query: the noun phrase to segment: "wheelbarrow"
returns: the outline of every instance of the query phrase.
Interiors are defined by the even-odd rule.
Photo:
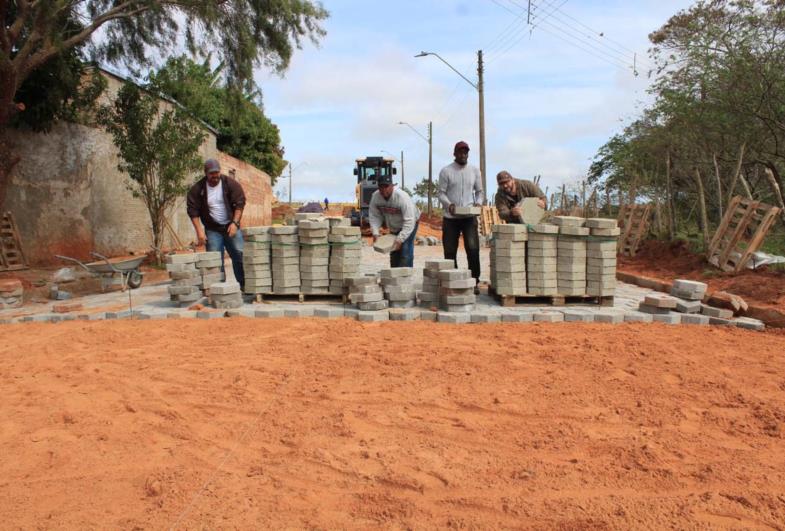
[[[143,274],[140,270],[140,266],[145,256],[127,259],[111,261],[107,257],[91,251],[92,256],[99,259],[99,261],[86,263],[74,258],[58,255],[54,255],[60,259],[76,263],[95,277],[101,277],[101,288],[104,292],[107,286],[120,284],[123,292],[128,288],[134,289],[141,286],[143,279]]]

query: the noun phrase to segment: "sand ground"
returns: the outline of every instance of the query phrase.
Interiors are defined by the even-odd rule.
[[[712,327],[640,325],[520,324],[440,326],[425,322],[369,324],[347,321],[235,319],[218,320],[77,322],[3,326],[0,349],[0,511],[2,528],[137,529],[209,529],[256,528],[359,529],[508,528],[541,529],[782,529],[785,525],[785,372],[783,335]]]

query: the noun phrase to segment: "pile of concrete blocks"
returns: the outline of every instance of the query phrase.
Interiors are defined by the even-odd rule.
[[[672,296],[691,301],[701,301],[705,297],[708,286],[704,283],[696,281],[678,279],[673,282],[670,293]]]
[[[330,248],[328,240],[329,230],[329,223],[325,218],[319,219],[307,219],[298,222],[298,226],[300,246],[300,264],[301,292],[307,294],[328,294],[330,282],[329,275],[329,268]]]
[[[362,245],[362,240],[360,227],[354,227],[343,224],[335,224],[330,229],[328,240],[330,246],[329,269],[329,293],[334,294],[344,294],[344,280],[356,276],[360,268]]]
[[[249,227],[243,229],[244,239],[243,262],[245,279],[244,292],[250,294],[263,294],[272,292],[271,250],[271,242],[270,227]]]
[[[165,259],[167,272],[172,280],[172,284],[168,288],[171,300],[179,304],[180,307],[189,306],[202,298],[202,275],[196,266],[200,253],[187,253],[183,254],[174,254],[166,255]]]
[[[210,299],[213,306],[218,309],[233,309],[241,307],[243,302],[240,284],[236,282],[220,282],[209,285],[210,295]]]
[[[606,297],[614,295],[616,284],[616,261],[618,238],[620,234],[616,219],[594,218],[589,218],[584,225],[590,229],[590,234],[587,246],[587,283],[586,294],[590,296]]]
[[[388,302],[384,297],[384,292],[378,281],[377,275],[370,275],[364,276],[355,274],[354,276],[349,276],[344,279],[345,286],[349,294],[349,300],[354,304],[362,311],[376,311],[388,309]]]
[[[502,225],[493,225],[492,230],[493,238],[491,242],[490,259],[490,285],[498,295],[523,295],[527,294],[526,269],[526,243],[528,239],[528,232],[525,225],[517,224],[506,224]]]
[[[438,276],[439,284],[440,306],[441,310],[448,312],[471,312],[474,308],[476,301],[476,295],[474,294],[475,280],[471,275],[471,271],[467,269],[445,269],[439,271]]]
[[[279,295],[290,295],[299,294],[300,290],[300,251],[298,231],[297,226],[272,226],[269,231],[271,240],[272,284],[272,293]]]
[[[559,226],[559,233],[557,247],[557,288],[559,295],[568,296],[582,296],[586,294],[587,284],[586,274],[587,270],[587,238],[590,232],[589,228],[584,227],[585,219],[580,217],[558,216],[553,218],[553,223]]]
[[[421,306],[427,308],[435,307],[439,305],[439,271],[455,268],[455,261],[446,259],[434,259],[426,261],[423,273],[423,280],[422,291],[417,292],[417,298]]]
[[[545,223],[540,223],[533,226],[529,231],[526,255],[527,267],[528,293],[534,295],[543,296],[558,295],[557,272],[557,258],[559,226]]]
[[[23,286],[20,280],[16,279],[7,279],[5,280],[0,280],[0,309],[18,308],[22,306],[23,302]]]
[[[380,273],[381,283],[385,296],[389,303],[389,308],[410,308],[416,306],[416,291],[414,281],[415,280],[413,268],[407,267],[382,269]]]
[[[223,281],[224,279],[220,269],[221,265],[221,252],[204,252],[196,253],[197,257],[196,265],[201,277],[201,287],[209,296],[209,286],[215,283]]]

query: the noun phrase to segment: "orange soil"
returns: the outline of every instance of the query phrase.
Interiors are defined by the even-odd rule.
[[[652,240],[645,242],[638,254],[634,258],[619,256],[618,267],[620,271],[665,280],[672,280],[677,278],[696,280],[707,283],[710,291],[726,291],[743,297],[748,303],[785,309],[785,270],[763,267],[756,270],[745,270],[738,274],[723,273],[706,262],[704,256],[692,254],[686,247],[685,242],[677,241],[672,243]]]
[[[777,528],[785,527],[785,369],[782,364],[783,336],[731,329],[645,325],[436,325],[426,322],[365,324],[347,321],[226,319],[218,321],[130,321],[11,325],[0,328],[0,452],[0,508],[5,528],[186,528],[526,528],[530,529]]]

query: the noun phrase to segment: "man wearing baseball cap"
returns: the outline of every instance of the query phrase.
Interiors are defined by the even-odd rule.
[[[539,199],[538,204],[543,210],[546,206],[546,197],[538,185],[531,181],[523,179],[516,179],[507,171],[502,171],[497,174],[497,181],[498,187],[495,198],[495,202],[500,218],[509,223],[522,223],[521,216],[522,212],[520,206],[524,198],[531,197],[535,197]]]
[[[481,173],[477,167],[468,164],[469,146],[465,141],[460,141],[455,144],[454,151],[454,162],[442,169],[439,174],[438,197],[444,208],[442,233],[444,258],[453,260],[458,268],[456,259],[460,236],[463,235],[465,251],[467,255],[469,268],[475,280],[479,282],[480,272],[480,248],[477,217],[472,215],[455,215],[455,207],[480,206],[483,202],[483,193]]]
[[[379,236],[382,225],[386,225],[389,231],[396,236],[394,247],[390,255],[390,267],[413,267],[414,241],[418,227],[420,213],[410,196],[404,191],[395,187],[390,174],[382,174],[377,179],[378,190],[373,193],[369,205],[369,220],[373,236],[374,243]]]
[[[225,274],[224,263],[224,248],[228,252],[232,260],[232,264],[235,280],[244,287],[244,272],[242,260],[244,244],[240,224],[246,200],[243,188],[237,180],[222,174],[219,162],[214,159],[208,159],[204,165],[205,176],[190,187],[187,197],[187,211],[196,232],[198,245],[206,245],[206,250],[221,252],[221,272]]]

